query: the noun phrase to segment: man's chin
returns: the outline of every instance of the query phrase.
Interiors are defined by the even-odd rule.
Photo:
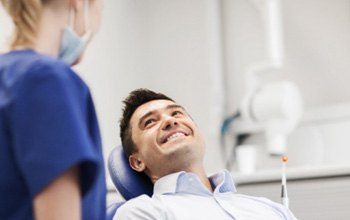
[[[176,144],[169,146],[168,146],[164,149],[167,155],[171,157],[178,157],[179,159],[188,155],[193,154],[195,153],[193,147],[190,147],[192,146],[185,143],[178,143],[180,144]]]

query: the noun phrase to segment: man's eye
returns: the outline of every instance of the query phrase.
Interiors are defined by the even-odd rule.
[[[182,115],[182,112],[180,111],[175,111],[171,114],[173,115],[171,116]]]
[[[144,127],[148,127],[147,126],[155,121],[154,119],[149,119],[145,121],[144,126]]]

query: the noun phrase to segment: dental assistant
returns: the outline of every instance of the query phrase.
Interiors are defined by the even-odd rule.
[[[99,130],[93,102],[88,87],[74,71],[71,66],[80,62],[85,49],[89,42],[100,26],[100,15],[102,0],[0,0],[5,9],[12,18],[15,28],[9,51],[0,55],[0,219],[13,220],[38,220],[75,219],[105,220],[105,198],[106,192],[104,170]]]

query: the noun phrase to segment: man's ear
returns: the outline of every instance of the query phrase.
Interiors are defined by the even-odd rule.
[[[138,172],[143,172],[145,170],[146,166],[143,162],[143,161],[139,159],[136,153],[135,153],[129,156],[129,163],[132,168],[133,169]]]

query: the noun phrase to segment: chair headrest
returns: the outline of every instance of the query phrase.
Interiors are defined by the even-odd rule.
[[[140,195],[145,194],[152,196],[153,192],[153,184],[149,178],[143,173],[140,173],[134,170],[130,167],[128,159],[124,153],[121,144],[113,149],[109,156],[108,161],[108,166],[110,175],[113,182],[120,194],[127,200],[131,199]]]

